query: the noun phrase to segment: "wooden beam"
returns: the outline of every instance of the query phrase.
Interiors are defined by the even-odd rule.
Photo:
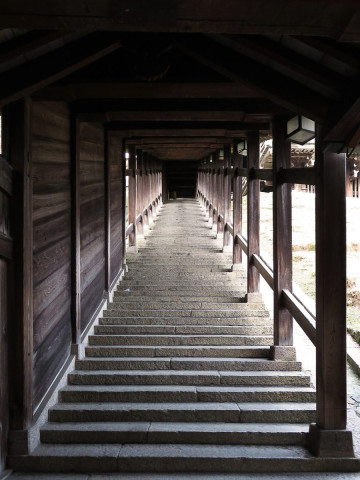
[[[282,304],[282,290],[286,289],[292,292],[292,214],[291,185],[287,183],[277,184],[277,178],[278,172],[285,168],[290,168],[291,162],[291,143],[286,140],[286,119],[277,117],[273,120],[273,234],[274,289],[274,348],[280,347],[293,346],[293,324],[292,317],[288,309]]]
[[[359,39],[360,33],[357,20],[359,11],[357,3],[352,0],[344,0],[340,3],[327,1],[315,2],[303,2],[299,0],[284,3],[280,0],[272,0],[271,6],[261,0],[254,0],[250,3],[242,3],[240,9],[237,0],[224,0],[220,3],[210,3],[205,0],[198,0],[195,7],[192,0],[157,0],[156,7],[141,0],[133,0],[130,4],[124,0],[105,1],[101,0],[85,0],[81,2],[73,2],[66,0],[60,3],[55,0],[33,0],[29,2],[22,0],[3,0],[0,9],[1,27],[36,29],[46,28],[53,29],[80,29],[85,28],[101,30],[112,30],[152,32],[219,32],[268,35],[316,35],[325,37]]]
[[[107,113],[107,120],[110,121],[158,121],[209,121],[213,122],[224,121],[244,122],[246,115],[247,119],[247,122],[251,122],[252,115],[239,111],[194,111],[190,110],[182,111],[173,111],[175,110],[161,111],[154,110],[152,111],[134,111],[112,112]],[[268,123],[271,120],[270,115],[268,118],[264,118],[264,123]],[[258,116],[254,114],[255,121],[258,123]]]
[[[315,185],[316,178],[315,173],[315,168],[313,167],[303,168],[286,168],[280,169],[277,173],[277,182],[278,184],[282,183],[299,184],[311,185]]]
[[[249,176],[250,174],[251,178],[256,179],[268,181],[273,181],[273,171],[272,169],[258,168],[254,168],[250,171],[249,172]]]
[[[305,115],[317,121],[324,121],[329,108],[329,99],[290,79],[270,69],[260,65],[255,61],[247,57],[233,54],[231,55],[228,48],[213,41],[198,36],[190,39],[183,39],[177,43],[177,48],[183,53],[234,82],[240,83],[252,88],[258,95],[262,96],[291,111]]]
[[[36,99],[43,100],[57,100],[62,99],[68,101],[72,101],[84,99],[88,100],[95,99],[111,100],[122,99],[227,99],[250,98],[254,97],[255,93],[250,87],[226,81],[222,83],[163,83],[159,84],[139,83],[114,83],[110,82],[90,83],[80,83],[61,86],[52,86],[45,89],[38,93]]]
[[[246,134],[247,130],[243,128],[237,129],[233,129],[214,127],[210,128],[191,128],[187,127],[175,128],[170,125],[170,128],[154,128],[154,125],[144,128],[126,129],[121,125],[110,123],[108,126],[109,130],[115,132],[119,137],[134,138],[159,137],[214,137],[237,138],[243,138]],[[263,124],[261,125],[252,125],[252,127],[262,133],[267,134],[271,127]]]
[[[280,72],[291,79],[305,85],[323,95],[336,100],[341,98],[342,83],[336,82],[334,78],[329,75],[329,71],[319,63],[311,60],[305,56],[285,48],[279,43],[268,38],[242,35],[237,36],[209,35],[209,37],[220,44],[230,48],[235,52],[242,54],[255,60],[266,67],[271,67],[273,71]],[[340,76],[333,75],[340,80]]]
[[[31,31],[24,34],[10,41],[6,42],[0,46],[0,64],[10,61],[20,56],[24,56],[28,53],[45,46],[67,35],[68,32],[64,31],[55,31],[49,32],[39,31],[41,32]]]
[[[347,109],[341,115],[337,115],[337,119],[335,124],[326,136],[324,140],[330,142],[339,142],[351,148],[353,148],[356,144],[360,142],[360,132],[359,128],[360,122],[360,97],[359,97],[349,105]]]
[[[0,89],[0,107],[35,92],[40,89],[47,86],[90,64],[120,48],[121,44],[118,40],[114,40],[114,35],[91,34],[84,38],[58,49],[54,52],[49,53],[7,72],[2,75],[2,86]]]
[[[30,126],[31,122],[31,102],[28,97],[8,106],[4,112],[8,126],[8,148],[9,160],[13,169],[13,220],[14,256],[12,271],[12,275],[14,279],[14,288],[13,292],[15,300],[12,306],[12,321],[8,323],[9,333],[10,375],[11,380],[9,396],[10,414],[10,429],[15,430],[26,430],[31,424],[33,413],[33,233],[32,170]]]
[[[248,181],[247,214],[247,220],[248,264],[247,289],[248,295],[259,291],[259,273],[254,264],[252,256],[255,254],[260,255],[260,182],[256,179],[251,179],[249,176]],[[248,153],[247,160],[249,172],[253,168],[259,168],[259,161],[260,157],[259,152],[259,136],[258,132],[248,132],[247,136],[248,144]]]

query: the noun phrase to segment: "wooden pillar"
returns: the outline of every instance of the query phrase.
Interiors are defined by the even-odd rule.
[[[271,349],[271,356],[273,359],[288,360],[296,360],[296,354],[293,346],[293,320],[291,314],[285,307],[282,302],[282,291],[285,289],[292,291],[292,219],[291,184],[287,183],[278,183],[278,174],[282,169],[291,167],[291,142],[286,140],[286,119],[279,117],[275,117],[272,127],[273,135],[273,229],[274,295],[274,345]]]
[[[236,240],[236,235],[242,236],[242,199],[243,195],[242,186],[242,176],[239,175],[237,169],[243,167],[243,157],[237,153],[237,146],[235,142],[233,147],[234,151],[234,158],[233,162],[234,172],[233,203],[233,270],[235,270],[237,265],[241,264],[242,260],[242,250],[240,244]]]
[[[76,115],[72,113],[71,120],[71,209],[71,300],[72,322],[72,340],[73,344],[81,344],[81,283],[80,276],[81,272],[80,261],[80,152],[79,148],[80,130],[80,122]]]
[[[14,241],[14,247],[13,264],[11,270],[14,283],[11,321],[8,325],[9,331],[9,371],[10,389],[9,396],[10,418],[10,430],[26,430],[31,424],[33,413],[33,201],[31,146],[31,101],[28,97],[8,105],[4,111],[8,127],[8,151],[9,161],[13,169],[13,199],[12,234]]]
[[[218,199],[217,206],[218,204],[217,225],[217,232],[221,234],[224,230],[224,223],[220,219],[220,215],[224,216],[224,158],[220,157],[220,152],[219,150],[218,163],[218,175],[217,179],[218,191]]]
[[[129,224],[133,224],[134,228],[129,237],[129,246],[136,246],[136,201],[137,197],[136,184],[136,152],[135,145],[132,144],[128,146],[129,158],[129,188],[128,192],[129,204]]]
[[[137,195],[136,208],[137,216],[141,214],[141,221],[137,225],[137,235],[143,235],[143,220],[142,216],[143,212],[143,189],[142,182],[143,184],[142,175],[142,150],[137,150],[136,161],[136,182],[137,190],[136,188]]]
[[[219,158],[219,153],[217,150],[213,155],[213,180],[212,178],[213,184],[213,201],[212,216],[213,220],[212,221],[212,225],[217,227],[217,220],[219,212],[218,211],[218,180]]]
[[[352,433],[346,430],[347,415],[346,368],[346,207],[345,186],[346,154],[322,153],[322,133],[318,127],[316,141],[316,316],[316,357],[317,419],[315,424],[310,426],[310,445],[313,452],[320,456],[353,456]]]
[[[214,188],[214,179],[213,181],[214,175],[214,157],[210,155],[209,162],[209,178],[208,182],[209,186],[209,202],[208,209],[209,221],[211,227],[213,224],[213,216]]]
[[[143,217],[144,227],[149,225],[148,196],[149,198],[148,189],[148,177],[147,162],[147,158],[148,154],[145,152],[143,152],[142,159],[142,175],[143,197],[143,213],[144,211]]]
[[[223,193],[224,201],[224,227],[228,221],[232,223],[231,214],[231,152],[231,145],[225,145],[224,150],[224,189]],[[224,249],[228,249],[232,247],[232,238],[230,232],[227,230],[225,230],[223,240],[223,245]]]
[[[248,168],[248,195],[247,199],[248,203],[247,208],[247,231],[248,247],[248,274],[247,283],[248,293],[247,297],[248,301],[251,301],[257,297],[251,294],[259,292],[259,273],[253,262],[252,255],[256,254],[259,255],[260,251],[259,232],[260,234],[260,181],[253,178],[252,171],[253,168],[259,168],[259,133],[256,131],[252,131],[247,133],[248,149],[248,154],[247,158]]]

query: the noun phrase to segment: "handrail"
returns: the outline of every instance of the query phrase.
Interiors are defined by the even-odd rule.
[[[309,338],[312,343],[316,346],[316,316],[303,302],[296,294],[287,289],[281,290],[281,302]],[[294,183],[315,184],[315,168],[311,167],[309,168],[294,168],[284,169],[279,172],[276,179],[278,183]],[[229,222],[225,223],[224,216],[218,213],[217,209],[213,207],[212,203],[199,189],[199,194],[204,198],[205,204],[209,204],[212,212],[218,214],[217,218],[224,224],[224,231],[229,231],[234,240],[234,244],[238,244],[247,256],[248,254],[248,243],[246,238],[239,234],[234,234],[234,230],[233,225]],[[256,268],[272,290],[274,290],[274,273],[261,256],[257,254],[252,254],[250,261]],[[236,168],[234,171],[234,176],[247,176],[263,180],[269,180],[273,179],[273,173],[272,169],[254,169],[250,170],[243,168]]]
[[[224,227],[226,231],[228,231],[233,237],[234,233],[233,226],[228,222],[226,222],[225,227]]]
[[[135,229],[135,227],[133,223],[130,223],[126,229],[125,233],[125,237],[128,237]]]
[[[274,277],[272,269],[268,266],[262,258],[262,257],[256,254],[252,254],[252,260],[254,265],[265,280],[272,289],[274,289]]]
[[[241,235],[237,234],[235,237],[235,243],[239,244],[242,249],[247,256],[248,253],[248,247],[247,240],[243,237]]]
[[[316,323],[313,317],[306,309],[303,305],[289,290],[286,289],[282,291],[282,299],[284,304],[294,318],[312,342],[316,346]]]

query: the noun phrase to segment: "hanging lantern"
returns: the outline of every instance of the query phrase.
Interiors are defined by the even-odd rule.
[[[297,144],[304,145],[315,137],[315,123],[314,121],[303,116],[298,115],[288,120],[287,125],[287,139]]]
[[[243,156],[247,156],[247,139],[245,138],[243,139],[241,139],[240,142],[237,143],[237,153],[243,155]]]

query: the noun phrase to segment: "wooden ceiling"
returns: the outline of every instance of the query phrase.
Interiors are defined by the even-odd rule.
[[[325,125],[328,140],[344,142],[352,146],[360,141],[360,5],[358,0],[271,0],[220,0],[85,0],[78,2],[71,0],[1,0],[0,9],[0,107],[28,95],[39,100],[66,100],[82,119],[102,122],[161,160],[199,160],[235,137],[244,136],[247,131],[258,130],[264,136],[270,132],[272,118],[276,115],[303,114]]]

